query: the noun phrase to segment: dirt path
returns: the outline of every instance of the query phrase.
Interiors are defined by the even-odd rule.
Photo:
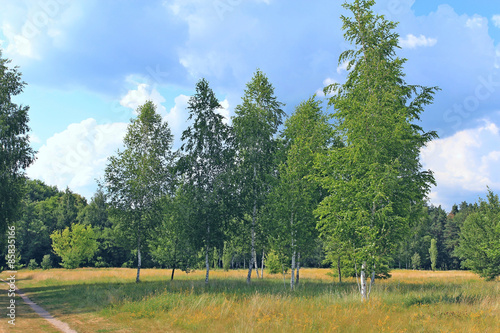
[[[77,331],[71,329],[69,325],[55,318],[48,312],[40,306],[32,301],[16,286],[16,292],[23,300],[23,301],[33,309],[33,311],[46,320],[55,327],[64,333],[77,333]],[[1,278],[0,280],[8,284],[8,282]]]

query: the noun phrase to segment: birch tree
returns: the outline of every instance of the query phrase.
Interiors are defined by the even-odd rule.
[[[109,158],[105,171],[105,186],[112,213],[117,217],[118,228],[134,243],[137,251],[137,269],[136,282],[140,282],[141,256],[142,250],[145,246],[156,226],[161,220],[159,204],[161,198],[172,193],[173,180],[172,169],[175,156],[171,149],[172,147],[173,137],[167,123],[162,121],[161,116],[156,112],[156,108],[152,101],[148,101],[137,109],[138,117],[132,121],[128,128],[124,140],[125,150],[117,152],[117,155]]]
[[[423,171],[419,159],[420,148],[437,136],[435,132],[425,132],[415,123],[426,105],[430,104],[438,88],[407,84],[404,80],[403,64],[406,60],[396,57],[399,36],[394,30],[397,24],[373,13],[371,9],[375,2],[371,0],[356,0],[351,3],[345,3],[343,7],[352,12],[352,17],[341,16],[345,39],[354,45],[354,49],[343,52],[339,59],[339,64],[347,63],[348,76],[344,84],[334,84],[326,88],[324,92],[335,94],[328,100],[333,109],[333,116],[344,144],[316,161],[321,185],[328,190],[329,195],[321,202],[316,212],[320,220],[318,226],[322,233],[351,244],[361,265],[361,296],[363,301],[368,298],[371,285],[375,278],[377,261],[389,252],[408,232],[410,224],[434,182],[432,171]],[[367,273],[372,270],[370,286],[367,285]]]
[[[256,250],[256,230],[258,222],[258,215],[270,190],[270,184],[276,169],[274,154],[277,146],[275,136],[284,116],[283,105],[274,94],[274,88],[262,71],[257,70],[252,79],[247,85],[241,104],[236,107],[235,111],[236,115],[233,119],[233,125],[235,137],[237,173],[237,178],[239,185],[239,192],[244,219],[249,226],[250,236],[249,234],[251,255],[247,279],[250,284],[253,267],[257,269]]]
[[[28,125],[29,119],[28,113],[29,106],[13,104],[12,98],[22,92],[26,83],[22,81],[21,74],[17,67],[9,68],[10,60],[2,58],[2,53],[0,49],[0,233],[2,233],[16,221],[19,213],[20,203],[24,193],[25,177],[24,173],[28,166],[32,164],[35,159],[35,153],[30,146],[28,134],[30,130]],[[4,245],[5,237],[0,240],[0,245]]]
[[[468,215],[460,229],[460,237],[459,244],[455,251],[458,256],[462,259],[462,266],[471,270],[487,280],[495,280],[500,274],[500,203],[498,195],[493,193],[488,187],[487,201],[480,199],[477,210]]]
[[[196,84],[196,92],[190,99],[188,103],[189,119],[193,119],[193,125],[184,131],[182,135],[183,144],[182,149],[184,154],[179,161],[179,168],[183,174],[186,190],[191,191],[194,210],[192,217],[194,224],[194,231],[204,248],[206,272],[205,283],[208,283],[210,266],[209,256],[215,245],[221,247],[223,236],[223,225],[226,214],[224,208],[226,203],[227,183],[225,179],[228,169],[231,165],[230,128],[223,122],[223,116],[216,111],[222,108],[214,93],[206,80],[202,79]]]
[[[316,219],[313,212],[322,198],[321,189],[318,183],[312,177],[313,166],[315,155],[324,153],[334,140],[332,127],[328,122],[328,117],[323,114],[319,101],[312,97],[298,106],[292,116],[286,120],[283,135],[286,149],[285,160],[279,167],[279,182],[269,197],[276,211],[272,219],[279,224],[275,241],[280,238],[287,243],[284,247],[288,249],[291,260],[291,276],[290,285],[292,290],[298,281],[300,265],[300,254],[306,254],[315,244],[313,240],[317,238]]]

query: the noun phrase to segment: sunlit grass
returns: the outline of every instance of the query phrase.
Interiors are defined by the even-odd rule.
[[[326,269],[301,269],[301,277],[299,285],[295,291],[290,291],[288,276],[264,274],[264,279],[258,279],[254,276],[252,283],[247,286],[245,279],[247,271],[243,270],[225,272],[220,270],[211,271],[209,286],[204,285],[204,271],[198,271],[187,274],[177,271],[174,281],[170,281],[170,270],[145,269],[141,271],[141,283],[135,284],[135,269],[115,269],[41,270],[19,272],[19,284],[34,300],[81,332],[105,332],[112,331],[135,332],[199,331],[206,332],[278,332],[290,330],[297,332],[335,331],[348,332],[499,332],[497,327],[500,320],[500,287],[498,281],[485,282],[472,273],[462,271],[440,272],[395,270],[391,279],[379,281],[373,286],[369,302],[361,303],[355,279],[347,279],[341,284],[335,282]]]

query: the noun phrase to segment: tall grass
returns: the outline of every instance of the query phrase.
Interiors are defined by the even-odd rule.
[[[48,271],[25,271],[19,273],[21,287],[36,301],[74,326],[78,331],[87,332],[107,331],[154,332],[184,331],[221,332],[278,332],[290,330],[297,332],[362,332],[499,332],[497,325],[500,320],[500,287],[498,282],[485,282],[472,273],[459,271],[448,272],[394,271],[391,279],[376,282],[372,289],[370,301],[362,304],[355,280],[349,279],[341,284],[333,282],[324,269],[302,269],[300,282],[296,290],[290,292],[288,280],[284,285],[282,275],[266,275],[264,279],[254,278],[250,286],[245,283],[245,271],[212,271],[209,285],[204,285],[203,272],[184,273],[176,274],[175,281],[170,281],[170,270],[143,270],[141,284],[134,283],[134,269],[89,269],[67,270],[57,269]]]

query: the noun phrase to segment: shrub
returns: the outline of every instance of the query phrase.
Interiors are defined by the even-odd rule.
[[[38,268],[38,264],[35,259],[30,259],[30,260],[27,267],[29,268],[27,269],[33,270],[37,268]]]
[[[55,253],[62,258],[62,267],[70,269],[77,268],[84,262],[91,259],[94,255],[98,248],[98,245],[96,239],[96,235],[93,229],[90,225],[85,226],[81,224],[72,224],[71,229],[67,228],[62,231],[55,230],[51,235],[52,245]]]
[[[49,254],[45,254],[43,258],[41,264],[42,269],[46,270],[52,268],[52,264],[51,255]]]
[[[287,270],[288,272],[288,267],[284,264],[284,260],[283,256],[281,256],[273,250],[272,250],[267,254],[265,264],[266,264],[266,268],[268,268],[270,274],[275,274],[282,273],[284,269],[286,274]]]
[[[411,259],[412,267],[414,269],[420,269],[421,265],[421,258],[419,254],[420,253],[415,252]]]

